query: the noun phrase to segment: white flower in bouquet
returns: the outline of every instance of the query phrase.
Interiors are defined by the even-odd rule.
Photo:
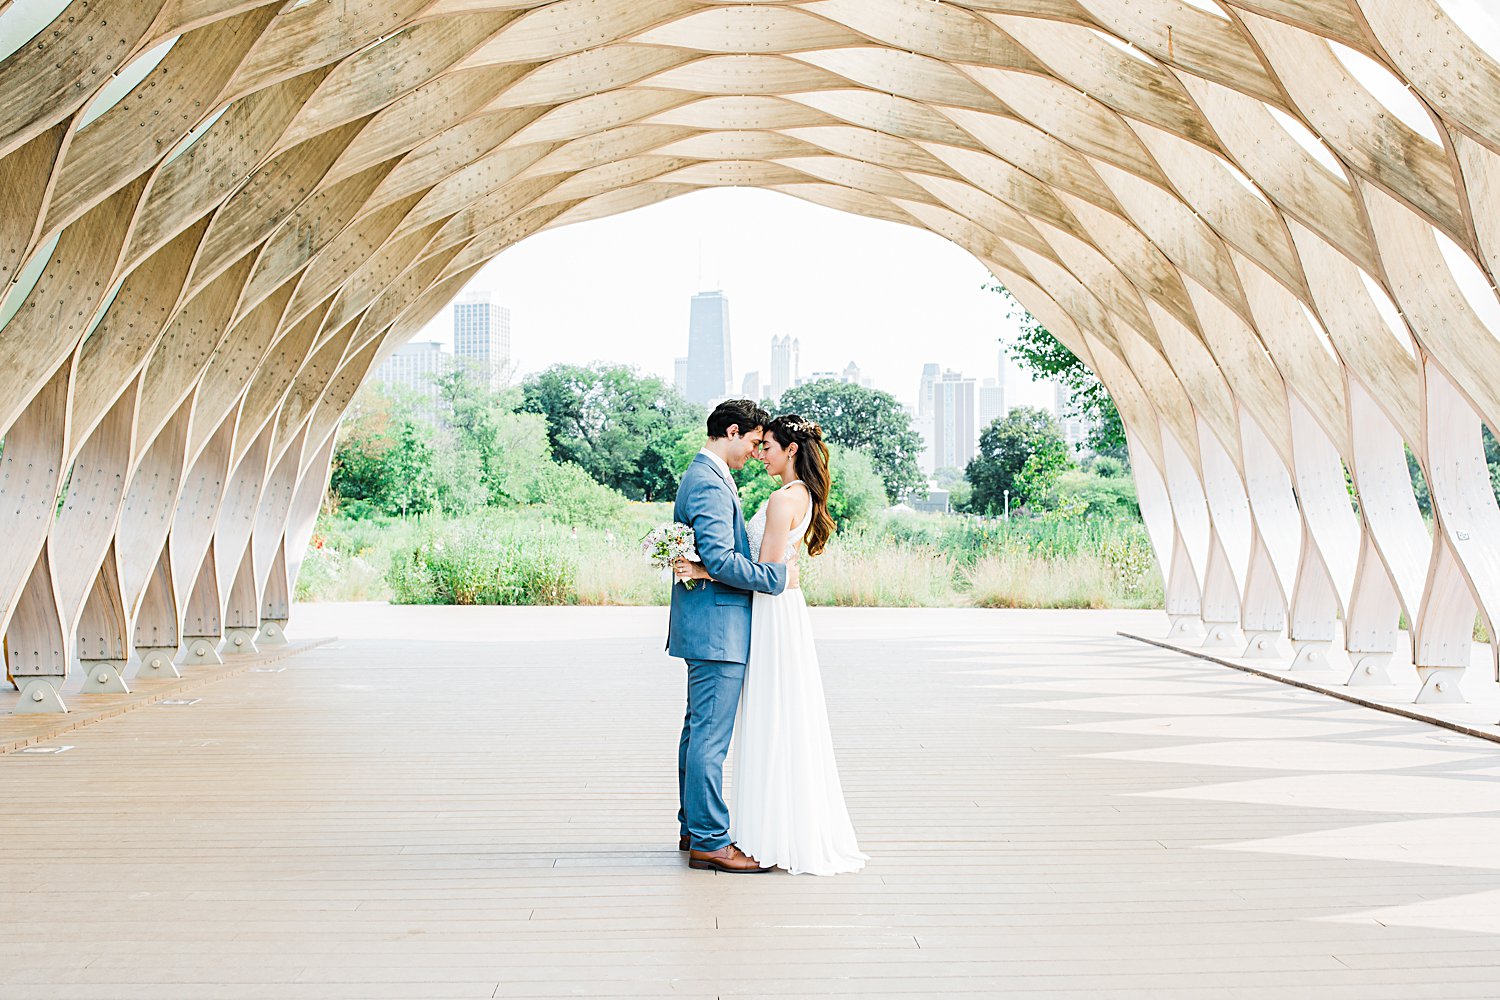
[[[642,550],[652,565],[662,570],[664,582],[669,582],[674,578],[673,565],[678,559],[686,559],[692,562],[702,562],[696,550],[695,534],[692,528],[679,522],[660,525],[652,530],[642,539]],[[683,585],[692,590],[697,580],[685,580]]]

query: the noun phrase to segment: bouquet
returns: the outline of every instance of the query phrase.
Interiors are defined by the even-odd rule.
[[[652,564],[663,571],[663,581],[670,582],[675,575],[672,568],[676,560],[685,558],[693,562],[701,562],[696,550],[695,534],[692,528],[682,523],[675,522],[661,525],[651,530],[642,540],[643,551]],[[692,579],[683,581],[685,587],[692,589],[697,581]]]

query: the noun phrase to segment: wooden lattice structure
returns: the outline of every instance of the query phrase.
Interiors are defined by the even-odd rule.
[[[1106,381],[1122,412],[1175,627],[1270,654],[1289,637],[1299,667],[1345,665],[1355,682],[1380,678],[1405,612],[1429,698],[1455,697],[1477,610],[1494,629],[1500,605],[1500,517],[1484,461],[1480,422],[1500,426],[1500,62],[1435,0],[828,0],[749,3],[655,0],[0,0],[0,351],[0,618],[25,708],[49,709],[76,653],[94,690],[114,689],[133,648],[149,672],[282,638],[291,588],[327,478],[334,431],[358,384],[493,256],[530,234],[717,185],[751,185],[936,232],[971,251]],[[1403,444],[1422,466],[1436,513],[1430,532],[1415,502]]]

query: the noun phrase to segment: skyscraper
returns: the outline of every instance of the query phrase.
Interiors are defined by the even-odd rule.
[[[923,367],[919,384],[917,415],[921,417],[932,415],[934,402],[934,387],[939,378],[939,365],[935,363],[926,363]]]
[[[981,432],[996,420],[1005,416],[1005,387],[992,377],[983,380],[979,390],[979,428]]]
[[[674,385],[680,395],[686,397],[687,387],[688,358],[684,357],[676,357],[674,361]]]
[[[750,371],[744,377],[741,388],[741,398],[759,401],[760,397],[761,387],[759,371]]]
[[[389,385],[400,386],[418,395],[425,403],[424,411],[430,420],[434,415],[439,396],[437,378],[448,369],[452,359],[439,341],[422,341],[403,344],[379,366],[374,378]]]
[[[1085,421],[1072,406],[1070,389],[1063,383],[1057,380],[1054,384],[1054,413],[1065,441],[1070,447],[1077,449],[1084,443],[1089,429]]]
[[[453,306],[454,357],[460,363],[470,366],[490,388],[497,388],[508,373],[511,349],[511,322],[509,309],[493,302],[487,292],[465,294]]]
[[[933,385],[933,410],[934,464],[936,468],[964,469],[974,456],[977,437],[975,426],[975,381],[949,369]]]
[[[998,354],[998,377],[993,379],[984,379],[980,386],[978,398],[979,419],[976,431],[980,433],[996,420],[1005,417],[1009,410],[1007,403],[1007,371],[1008,359],[1003,345]]]
[[[783,393],[799,383],[799,362],[800,340],[787,335],[779,337],[773,336],[771,344],[771,371],[770,387],[772,400],[779,400]]]
[[[728,302],[722,291],[715,290],[695,294],[691,301],[686,386],[686,398],[692,402],[703,404],[727,397],[732,378]]]

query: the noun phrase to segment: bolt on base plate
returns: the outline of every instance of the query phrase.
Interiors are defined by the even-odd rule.
[[[22,684],[19,700],[13,710],[14,714],[66,713],[68,710],[51,678],[38,677],[29,679],[17,678]]]

